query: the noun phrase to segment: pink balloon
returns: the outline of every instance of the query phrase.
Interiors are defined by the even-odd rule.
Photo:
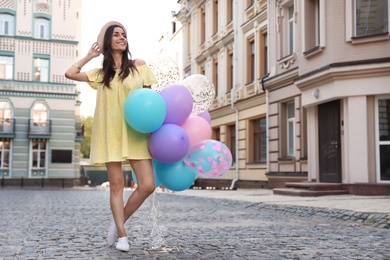
[[[202,141],[207,139],[211,139],[212,134],[212,130],[210,125],[204,118],[197,116],[189,116],[188,118],[181,126],[187,134],[189,138],[190,148],[196,144]]]

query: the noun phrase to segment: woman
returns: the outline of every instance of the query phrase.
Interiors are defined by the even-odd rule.
[[[123,251],[129,251],[129,246],[127,234],[124,228],[124,223],[142,204],[155,189],[154,176],[150,154],[148,150],[148,134],[139,133],[127,125],[124,116],[124,103],[127,97],[133,90],[144,87],[148,87],[158,82],[150,69],[143,60],[131,60],[125,27],[121,23],[113,21],[106,24],[101,30],[97,42],[92,45],[86,56],[73,65],[66,71],[65,76],[71,80],[86,82],[93,88],[97,90],[96,105],[92,129],[90,163],[96,165],[106,165],[110,186],[110,203],[113,219],[107,235],[107,242],[111,247],[117,240],[116,249]],[[122,163],[130,163],[138,181],[138,188],[133,192],[124,207],[123,195],[124,183],[122,169]],[[85,72],[81,72],[82,67],[94,58],[98,57],[102,52],[104,56],[102,68],[95,69]]]

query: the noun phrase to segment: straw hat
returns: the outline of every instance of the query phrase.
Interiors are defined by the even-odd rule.
[[[116,25],[120,27],[124,30],[124,31],[127,36],[127,33],[126,28],[120,23],[115,21],[111,21],[107,23],[106,23],[102,28],[97,38],[97,43],[99,48],[102,54],[105,51],[103,50],[104,44],[104,36],[106,32],[107,29],[111,26]]]

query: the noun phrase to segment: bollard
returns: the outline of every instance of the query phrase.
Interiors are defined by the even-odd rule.
[[[66,179],[62,178],[62,187],[64,190],[65,186],[65,180]]]
[[[41,188],[44,188],[44,178],[42,176],[41,183]]]
[[[2,177],[2,182],[1,185],[3,189],[4,187],[4,174]]]
[[[21,177],[21,188],[23,188],[23,177]]]

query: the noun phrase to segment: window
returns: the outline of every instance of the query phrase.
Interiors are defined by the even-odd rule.
[[[228,127],[228,147],[231,152],[232,156],[232,161],[234,165],[236,161],[236,125],[231,125],[229,126]]]
[[[253,139],[253,162],[256,163],[266,162],[267,157],[267,153],[266,132],[266,121],[265,117],[260,119],[254,120],[250,123],[252,123]]]
[[[0,139],[0,168],[2,169],[7,168],[5,169],[9,168],[10,156],[10,148],[11,144],[9,140],[7,139]]]
[[[48,19],[42,18],[36,18],[35,21],[35,26],[34,37],[38,39],[43,39],[48,40],[49,38],[49,32],[50,22]]]
[[[379,181],[390,181],[390,99],[379,99],[377,108],[378,112],[378,121],[379,149],[378,147],[379,152],[379,156],[378,160],[379,166],[378,168],[379,172]]]
[[[46,105],[42,102],[36,102],[33,108],[32,115],[32,120],[34,124],[34,125],[41,126],[47,126],[48,114]]]
[[[254,38],[252,38],[248,40],[247,47],[247,84],[253,82],[254,82],[255,76],[255,45]]]
[[[267,33],[263,33],[261,34],[260,35],[260,64],[259,68],[260,72],[260,76],[264,76],[267,74],[268,70],[268,37]]]
[[[0,15],[0,35],[14,36],[14,16],[9,14],[3,14],[5,13],[1,14]]]
[[[218,61],[219,60],[215,59],[213,65],[213,82],[215,90],[215,97],[218,97]]]
[[[248,8],[254,5],[255,0],[246,0],[246,8]]]
[[[233,52],[229,52],[227,58],[227,71],[226,75],[227,79],[227,87],[226,92],[229,93],[230,93],[233,88]]]
[[[49,61],[48,59],[40,58],[35,58],[34,61],[34,81],[44,82],[48,82],[49,80]]]
[[[11,56],[6,56],[0,55],[0,79],[11,80],[13,79],[13,72],[14,58]]]
[[[213,137],[212,139],[219,141],[220,141],[220,137],[221,135],[219,126],[218,128],[213,128],[212,131],[212,137]]]
[[[213,34],[216,34],[218,31],[218,0],[213,0]]]
[[[304,19],[305,19],[304,26],[304,31],[305,35],[304,40],[304,45],[305,43],[304,50],[307,51],[311,50],[314,48],[320,45],[320,0],[306,0],[305,4],[305,8]]]
[[[12,110],[9,101],[2,100],[1,102],[0,100],[0,132],[4,133],[8,133],[12,130],[13,126],[12,121]]]
[[[227,24],[229,24],[233,19],[233,1],[235,0],[226,0],[227,2],[226,1],[227,9]]]
[[[51,150],[52,155],[51,156],[51,162],[54,163],[72,163],[72,150]]]
[[[388,0],[355,0],[355,36],[366,36],[389,32],[388,27],[389,26],[388,17],[389,10],[388,9]]]
[[[295,156],[295,105],[293,101],[286,103],[287,127],[287,155],[290,156]]]
[[[32,142],[32,166],[31,164],[32,169],[40,169],[45,168],[46,152],[46,142],[47,141],[43,140],[34,139]]]
[[[203,7],[201,10],[200,28],[200,43],[201,45],[204,44],[206,35],[205,36],[206,32],[205,19],[206,19],[205,14],[205,10]]]
[[[287,50],[288,50],[287,54],[290,55],[294,52],[295,45],[294,34],[295,27],[294,24],[294,5],[292,5],[288,7],[288,17],[287,36]]]

